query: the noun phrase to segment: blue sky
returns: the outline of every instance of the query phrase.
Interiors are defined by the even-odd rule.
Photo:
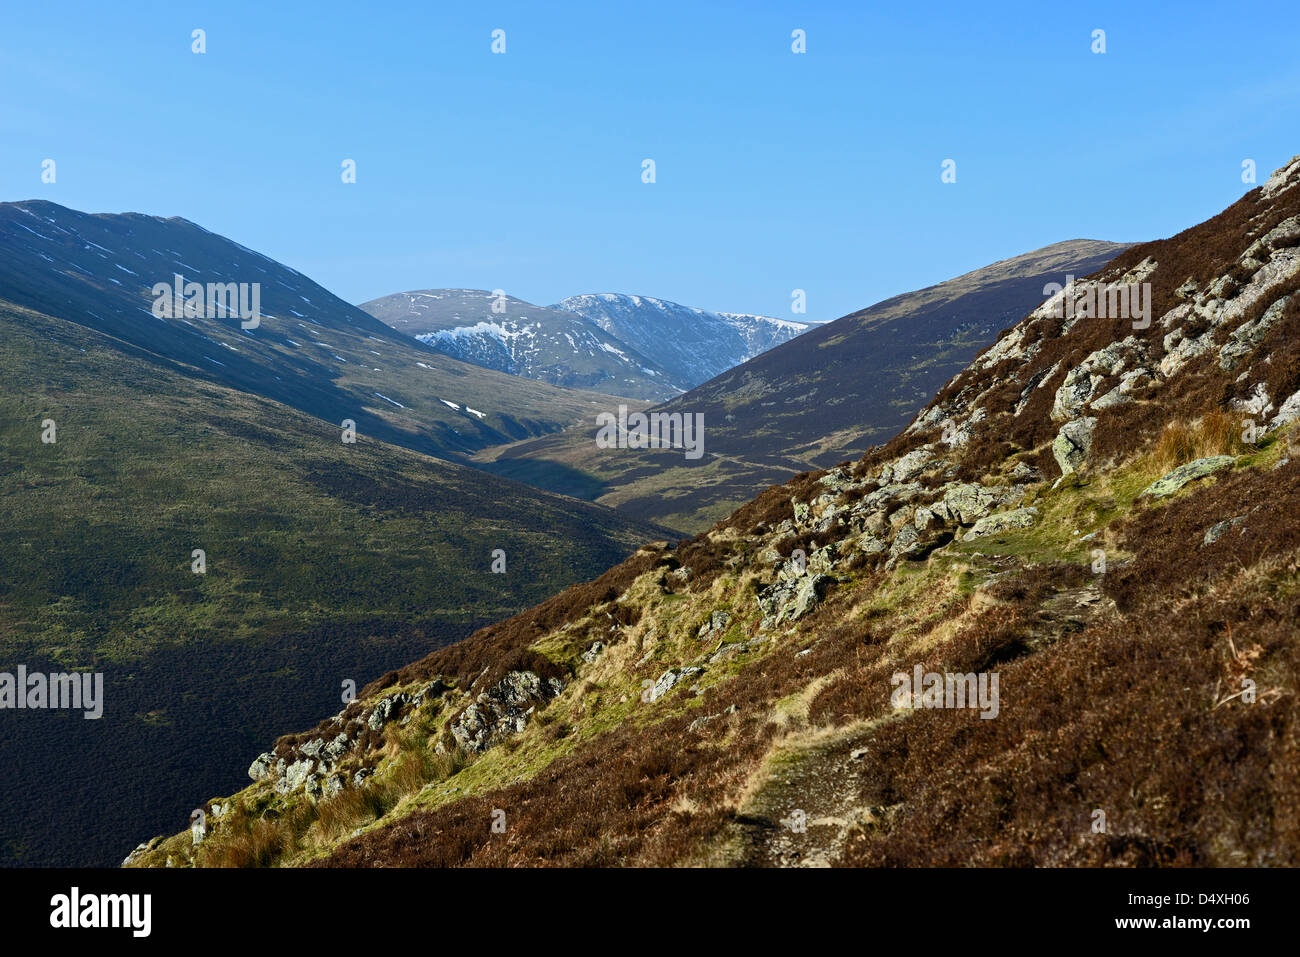
[[[1212,215],[1242,194],[1241,162],[1256,160],[1259,182],[1300,148],[1300,8],[1291,3],[1079,4],[467,3],[227,3],[8,4],[0,38],[0,200],[44,198],[86,211],[180,215],[283,261],[354,303],[405,289],[447,286],[496,288],[537,304],[584,292],[615,291],[657,296],[701,307],[791,317],[791,290],[805,289],[810,319],[829,320],[882,299],[1065,238],[1137,240],[1167,236]],[[341,183],[340,163],[356,160],[357,183]],[[940,182],[941,162],[956,160],[957,183]],[[206,30],[207,53],[190,52],[194,28]],[[45,157],[57,162],[57,183],[40,182]],[[491,32],[506,30],[506,54],[491,53]],[[1106,30],[1106,54],[1091,53],[1093,29]],[[795,28],[806,30],[807,53],[790,52]],[[640,181],[644,158],[655,159],[657,183]]]

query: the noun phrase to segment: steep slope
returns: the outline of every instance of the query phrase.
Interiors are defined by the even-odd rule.
[[[86,326],[151,353],[161,365],[182,364],[211,381],[276,400],[335,424],[351,418],[360,432],[441,457],[459,458],[486,446],[550,432],[590,417],[604,404],[600,396],[564,390],[447,359],[336,297],[296,271],[187,221],[134,214],[90,215],[43,201],[0,204],[0,299]],[[245,284],[248,319],[232,313],[222,288],[209,307],[208,284]],[[175,288],[177,275],[202,286],[201,308],[185,309],[186,292],[154,295],[157,283]]]
[[[154,355],[79,325],[0,302],[0,513],[0,674],[90,669],[104,673],[104,712],[97,722],[54,711],[0,711],[0,760],[11,782],[0,805],[0,865],[109,865],[122,859],[124,835],[172,827],[175,808],[237,785],[242,757],[280,728],[302,724],[337,704],[345,678],[363,685],[373,677],[603,570],[661,531],[596,506],[556,497],[359,435],[355,444],[343,444],[339,428],[280,404],[160,365]],[[505,573],[491,573],[494,548],[505,551]],[[204,572],[194,572],[194,549],[204,551]]]
[[[187,834],[142,844],[130,864],[519,865],[523,864],[1292,865],[1300,864],[1300,641],[1300,211],[1300,156],[1220,215],[1170,239],[1136,246],[1088,281],[1048,299],[956,376],[905,430],[852,465],[797,476],[687,543],[650,545],[603,575],[371,684],[355,703],[311,732],[282,739],[249,770],[256,783],[226,800],[197,850]],[[1153,305],[1147,321],[1077,307],[1132,282]],[[302,796],[297,778],[334,775],[340,791],[318,802]]]
[[[606,293],[581,295],[564,299],[554,307],[580,315],[642,354],[652,357],[671,374],[690,387],[697,386],[773,347],[794,338],[810,328],[809,324],[754,315],[712,312],[650,297]]]
[[[498,371],[567,387],[587,389],[613,395],[662,401],[683,392],[691,383],[681,380],[650,358],[572,312],[543,307],[483,290],[439,289],[397,293],[364,303],[359,307],[388,325],[453,358]]]
[[[678,453],[597,448],[594,419],[561,433],[479,452],[475,459],[492,471],[542,487],[595,500],[688,531],[698,531],[768,487],[806,468],[823,467],[855,456],[896,433],[939,388],[1005,328],[1043,299],[1045,285],[1094,272],[1126,247],[1099,241],[1078,240],[1055,244],[889,300],[811,330],[729,371],[662,406],[662,412],[704,415],[704,458],[690,462]]]

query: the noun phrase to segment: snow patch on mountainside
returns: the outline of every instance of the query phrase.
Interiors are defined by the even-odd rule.
[[[609,293],[572,296],[550,308],[577,314],[638,351],[651,357],[673,375],[695,386],[806,331],[810,324],[750,314],[714,312],[652,297]]]

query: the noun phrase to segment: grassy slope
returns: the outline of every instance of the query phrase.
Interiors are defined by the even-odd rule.
[[[287,722],[303,723],[333,709],[345,677],[363,683],[390,667],[467,634],[484,621],[507,616],[567,584],[595,573],[662,531],[588,504],[554,497],[369,438],[345,446],[336,427],[267,400],[168,370],[89,329],[0,304],[0,487],[5,533],[0,544],[0,671],[21,663],[106,670],[106,718],[95,723],[53,714],[4,712],[3,761],[28,785],[0,805],[0,863],[116,863],[128,849],[121,834],[159,827],[173,808],[240,780],[252,748]],[[490,574],[490,551],[507,551],[507,574]],[[57,444],[40,443],[41,421],[57,422]],[[191,572],[191,550],[206,550],[207,575]]]
[[[523,733],[465,765],[424,759],[462,699],[433,704],[389,737],[366,803],[288,801],[255,784],[232,799],[250,810],[212,834],[197,863],[250,863],[244,831],[270,810],[282,824],[261,849],[260,863],[361,866],[876,863],[1295,864],[1300,836],[1282,813],[1300,773],[1286,704],[1300,691],[1300,661],[1285,624],[1300,610],[1300,572],[1286,536],[1252,542],[1243,565],[1231,545],[1212,552],[1185,594],[1145,591],[1121,618],[1106,608],[1146,568],[1170,564],[1222,514],[1223,503],[1268,487],[1278,517],[1300,507],[1300,465],[1293,433],[1240,460],[1235,474],[1191,489],[1168,504],[1137,503],[1137,493],[1166,468],[1149,458],[1036,495],[1040,525],[953,548],[890,575],[866,567],[850,571],[818,612],[753,647],[744,643],[760,634],[751,571],[720,572],[698,588],[673,581],[671,556],[656,552],[612,602],[600,602],[531,645],[572,672],[574,680]],[[889,707],[889,675],[919,662],[928,670],[996,669],[1002,673],[1002,721],[983,722],[970,712],[923,711],[901,716]],[[707,671],[655,703],[643,702],[640,691],[668,668],[702,664]],[[1170,509],[1183,532],[1137,562],[1146,523]],[[158,842],[141,863],[194,860],[187,834]],[[1261,706],[1218,705],[1244,674],[1260,680]],[[722,608],[735,619],[722,636],[702,644],[695,632],[709,614]],[[751,556],[749,543],[725,532],[713,536],[724,556]],[[402,671],[383,693],[420,687],[425,670]],[[635,606],[639,619],[611,634],[606,613]],[[1113,835],[1091,839],[1091,812],[1107,808]],[[1092,548],[1108,549],[1110,577],[1091,575]],[[1190,600],[1200,604],[1184,629],[1163,624]],[[1276,777],[1237,784],[1237,762]],[[579,658],[594,639],[611,645],[593,664]],[[811,822],[802,836],[783,825],[797,809]],[[492,813],[506,810],[509,836],[491,834]],[[1208,774],[1196,783],[1187,773],[1192,754]],[[1100,614],[1075,606],[1076,596],[1099,601]],[[1280,476],[1272,467],[1288,455],[1293,459]]]

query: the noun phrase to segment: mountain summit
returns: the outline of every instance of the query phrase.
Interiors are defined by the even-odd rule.
[[[359,308],[443,354],[490,369],[571,388],[580,388],[633,398],[662,400],[681,393],[688,385],[647,356],[572,312],[534,305],[501,293],[464,289],[433,289],[398,293],[364,303]]]
[[[647,297],[607,294],[575,296],[548,307],[537,306],[496,290],[430,289],[391,294],[362,304],[360,308],[445,355],[488,368],[564,386],[653,401],[665,401],[807,330],[808,324],[734,313],[715,313]]]
[[[807,331],[811,324],[754,315],[712,312],[650,297],[605,293],[575,296],[563,300],[554,307],[578,314],[642,353],[654,356],[657,362],[689,387],[697,386],[750,359]]]

